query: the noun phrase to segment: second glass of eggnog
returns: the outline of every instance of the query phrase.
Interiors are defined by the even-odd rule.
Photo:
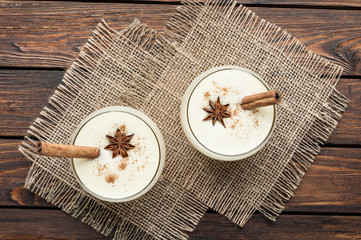
[[[235,66],[224,66],[213,68],[199,75],[189,86],[184,96],[181,107],[181,121],[184,132],[192,145],[199,151],[209,157],[220,160],[229,161],[239,160],[250,156],[255,153],[263,147],[270,137],[275,126],[276,120],[276,110],[275,106],[270,106],[249,110],[243,110],[240,104],[243,97],[257,93],[268,91],[270,90],[267,84],[256,74],[246,69]],[[220,106],[228,105],[227,111],[231,117],[222,118],[223,124],[219,121],[203,121],[209,112],[205,112],[204,108],[210,109],[210,104],[216,104],[218,98],[220,102]]]

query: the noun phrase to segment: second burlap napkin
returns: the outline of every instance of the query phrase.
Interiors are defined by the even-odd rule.
[[[179,7],[150,52],[154,57],[149,64],[153,74],[136,79],[138,84],[157,83],[148,96],[140,101],[132,101],[131,96],[126,102],[134,107],[141,109],[155,120],[164,134],[168,151],[168,156],[164,177],[168,180],[176,183],[195,194],[201,201],[223,214],[242,227],[257,209],[270,219],[275,220],[283,209],[285,204],[299,185],[303,176],[320,150],[320,145],[326,141],[335,128],[348,101],[335,87],[342,72],[342,68],[308,50],[302,43],[275,25],[261,19],[245,7],[236,5],[236,1],[211,0],[204,3],[190,1]],[[283,94],[284,103],[278,107],[277,126],[269,142],[256,154],[244,160],[233,162],[224,162],[210,159],[195,150],[186,139],[180,124],[180,105],[182,97],[190,83],[199,75],[210,68],[223,65],[235,65],[252,70],[264,79],[272,89],[277,89]]]

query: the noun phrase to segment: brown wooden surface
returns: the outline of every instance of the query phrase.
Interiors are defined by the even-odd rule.
[[[286,5],[301,6],[311,6],[315,7],[316,6],[321,7],[319,6],[330,7],[361,7],[361,2],[357,0],[322,0],[315,1],[311,0],[258,0],[237,0],[238,3],[247,4],[247,5],[256,4],[263,4],[269,6],[275,5],[276,6],[283,5],[288,6]]]
[[[243,229],[230,223],[224,216],[212,214],[206,214],[201,221],[197,229],[192,234],[190,239],[251,239],[266,239],[268,240],[273,239],[277,240],[284,239],[300,240],[309,239],[320,240],[339,239],[360,239],[361,217],[359,216],[345,216],[323,215],[304,215],[300,214],[284,215],[280,216],[277,222],[271,222],[267,220],[262,216],[256,213]]]
[[[16,149],[29,124],[35,119],[61,80],[64,73],[61,69],[67,68],[77,55],[81,47],[102,17],[115,29],[120,30],[137,17],[151,27],[161,31],[165,22],[179,4],[178,0],[106,1],[83,0],[78,2],[68,1],[0,1],[0,209],[0,239],[107,239],[86,225],[68,215],[22,187],[30,164]],[[352,100],[337,128],[304,178],[302,183],[276,223],[267,220],[257,212],[242,230],[222,216],[210,210],[206,213],[196,230],[190,234],[192,239],[361,239],[361,116],[360,111],[361,99],[361,0],[325,0],[319,1],[301,0],[242,0],[245,4],[262,17],[285,28],[313,51],[345,67],[345,71],[338,85],[338,89]]]
[[[268,7],[275,6],[287,6],[306,7],[310,6],[315,7],[349,7],[358,8],[356,7],[361,7],[361,2],[357,0],[320,0],[316,1],[310,0],[259,0],[237,0],[237,3],[243,4],[248,6],[259,5],[263,5]],[[159,2],[177,3],[181,1],[178,0],[159,0]],[[145,2],[149,1],[151,2],[154,0],[144,0]]]
[[[162,4],[150,4],[112,3],[110,8],[108,3],[87,3],[75,4],[71,2],[34,2],[26,1],[21,3],[7,2],[0,5],[0,32],[0,52],[1,56],[0,65],[15,67],[55,67],[64,68],[68,67],[77,55],[80,47],[90,35],[92,31],[102,17],[113,27],[118,30],[122,29],[135,18],[139,18],[144,23],[158,30],[163,28],[165,22],[175,10],[176,5]],[[280,8],[252,7],[250,8],[264,18],[283,27],[314,51],[336,62],[345,67],[345,74],[354,75],[361,73],[361,64],[358,60],[361,56],[361,15],[358,10],[354,10],[295,8]]]
[[[278,239],[313,239],[317,240],[324,239],[360,239],[361,216],[319,215],[311,215],[313,216],[298,214],[288,215],[284,214],[279,218],[278,222],[274,223],[267,220],[259,214],[255,214],[243,229],[235,225],[223,216],[212,213],[206,213],[200,223],[197,229],[192,233],[190,239]],[[104,237],[81,222],[69,216],[65,213],[57,210],[47,209],[40,211],[33,209],[0,209],[0,239],[112,239],[109,237]],[[67,227],[67,231],[63,230]]]

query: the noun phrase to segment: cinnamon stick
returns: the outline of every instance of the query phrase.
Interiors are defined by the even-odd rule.
[[[79,146],[71,145],[56,144],[52,143],[39,142],[37,147],[37,151],[40,155],[47,156],[57,157],[70,158],[84,158],[93,159],[99,156],[100,154],[100,149],[96,147]]]
[[[241,106],[244,110],[248,110],[256,108],[279,104],[282,102],[282,97],[280,93],[276,90],[273,90],[265,92],[259,93],[252,95],[247,96],[242,99]]]

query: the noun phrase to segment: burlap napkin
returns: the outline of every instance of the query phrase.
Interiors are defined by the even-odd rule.
[[[152,75],[138,78],[138,83],[158,82],[146,99],[134,101],[130,98],[127,103],[142,110],[156,121],[164,134],[168,151],[168,159],[164,175],[167,180],[174,182],[195,194],[201,201],[223,214],[242,227],[257,209],[270,219],[275,220],[284,208],[284,203],[288,201],[315,157],[320,152],[320,145],[326,141],[336,126],[347,104],[348,100],[334,88],[342,72],[341,67],[307,50],[303,44],[278,27],[256,16],[253,12],[242,6],[237,7],[235,1],[211,0],[203,4],[194,1],[184,2],[184,6],[179,7],[150,52],[154,57],[152,65]],[[199,153],[190,145],[182,131],[179,114],[181,99],[187,87],[198,75],[210,68],[224,65],[235,65],[250,69],[258,74],[274,89],[278,89],[284,95],[284,104],[278,108],[278,121],[276,130],[266,146],[256,154],[244,160],[235,162],[223,162],[210,159]]]
[[[27,137],[19,149],[25,156],[33,162],[24,186],[75,217],[81,217],[82,221],[88,224],[101,233],[107,235],[114,231],[114,239],[186,239],[186,232],[192,231],[208,207],[196,199],[194,195],[175,184],[162,178],[146,195],[137,200],[124,203],[111,203],[99,200],[85,192],[77,182],[71,171],[69,160],[49,157],[41,157],[35,154],[36,142],[31,138]],[[28,134],[43,141],[68,144],[72,134],[82,119],[98,109],[118,103],[125,105],[120,99],[120,95],[125,95],[133,85],[135,79],[148,69],[147,61],[153,57],[145,51],[155,37],[154,32],[136,21],[126,29],[118,33],[111,29],[103,22],[98,25],[93,37],[89,39],[79,57],[65,74],[63,81],[49,101],[49,106],[44,108],[40,116],[30,127]],[[147,86],[138,85],[136,93],[138,98],[148,96],[153,83],[149,82]]]

